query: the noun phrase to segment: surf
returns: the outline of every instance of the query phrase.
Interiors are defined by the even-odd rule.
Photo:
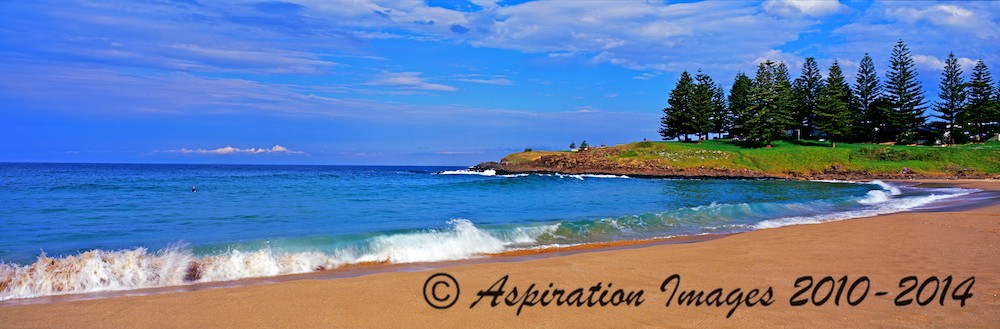
[[[894,185],[874,181],[866,184],[875,187],[863,193],[826,198],[785,201],[726,203],[713,202],[708,204],[624,216],[478,225],[467,219],[448,220],[443,228],[398,230],[349,235],[334,235],[308,239],[276,238],[256,243],[225,243],[213,248],[197,247],[178,243],[153,252],[144,247],[119,250],[96,249],[58,257],[41,254],[29,264],[0,263],[0,300],[107,291],[117,291],[236,280],[320,271],[359,264],[398,264],[432,262],[477,258],[516,250],[555,248],[593,242],[604,242],[713,234],[724,234],[887,214],[929,206],[939,201],[978,192],[970,189],[924,189]]]

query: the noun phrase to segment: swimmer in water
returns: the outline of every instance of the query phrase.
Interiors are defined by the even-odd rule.
[[[196,192],[196,186],[192,186],[191,192]]]

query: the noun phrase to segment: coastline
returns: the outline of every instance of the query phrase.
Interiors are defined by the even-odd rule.
[[[467,327],[469,317],[481,320],[475,326],[572,326],[593,327],[622,326],[731,326],[768,324],[783,326],[863,324],[879,326],[989,327],[1000,319],[1000,223],[1000,204],[992,203],[980,208],[940,212],[907,212],[812,225],[799,225],[747,232],[694,243],[678,244],[641,244],[620,248],[599,246],[595,249],[536,257],[529,255],[499,255],[483,261],[407,265],[366,273],[364,269],[346,269],[340,278],[331,280],[306,275],[281,282],[201,289],[148,295],[25,305],[0,305],[0,318],[13,327],[205,326],[325,326],[368,327],[398,325],[425,327]],[[898,292],[899,280],[907,276],[976,277],[972,297],[963,308],[953,301],[942,306],[895,306],[890,298],[869,296],[866,302],[857,306],[790,306],[788,299],[795,291],[793,281],[802,275],[870,277],[873,288]],[[470,309],[477,290],[486,289],[506,273],[521,290],[530,283],[586,288],[598,282],[613,282],[615,287],[643,289],[648,296],[642,307],[533,307],[516,316],[514,307],[480,305]],[[767,307],[741,307],[726,319],[730,307],[664,307],[664,293],[657,290],[665,277],[675,273],[681,275],[683,287],[700,289],[774,287],[775,302]],[[421,295],[421,285],[435,272],[448,272],[460,281],[463,289],[456,308],[440,311],[428,306]],[[907,183],[978,188],[989,191],[1000,191],[1000,182],[993,180],[906,180]]]
[[[1000,153],[993,149],[951,148],[920,148],[912,149],[908,146],[884,146],[865,144],[852,144],[848,147],[832,148],[809,146],[795,142],[771,149],[740,148],[727,141],[711,140],[696,144],[675,142],[640,142],[569,151],[527,151],[509,154],[497,162],[483,162],[468,169],[480,172],[491,171],[499,175],[556,174],[624,175],[639,178],[734,179],[835,180],[862,181],[876,180],[943,179],[1000,179],[996,160],[982,160],[996,158]],[[796,161],[776,161],[776,159],[796,159]]]

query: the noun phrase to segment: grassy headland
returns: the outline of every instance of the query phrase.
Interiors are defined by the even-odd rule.
[[[542,172],[620,174],[640,176],[678,176],[749,178],[834,179],[917,178],[1000,178],[1000,143],[972,144],[944,147],[859,144],[838,143],[838,147],[832,149],[828,143],[808,141],[798,142],[778,141],[770,148],[744,148],[735,142],[726,140],[712,140],[700,143],[662,142],[640,142],[576,152],[560,151],[534,151],[509,154],[498,164],[480,164],[479,169],[492,169],[505,173]]]

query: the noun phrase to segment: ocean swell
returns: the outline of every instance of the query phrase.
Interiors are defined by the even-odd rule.
[[[60,257],[38,256],[34,262],[26,265],[0,263],[0,300],[53,295],[126,290],[302,273],[342,267],[349,264],[430,262],[471,258],[517,249],[557,246],[593,242],[690,235],[729,233],[878,215],[903,211],[925,206],[941,200],[977,192],[969,189],[923,189],[893,185],[873,180],[875,188],[864,194],[794,202],[720,203],[670,209],[660,212],[614,217],[574,219],[514,224],[477,226],[465,219],[450,220],[447,228],[375,233],[361,236],[334,236],[323,245],[313,242],[304,242],[293,247],[239,247],[235,244],[224,250],[197,255],[189,246],[173,246],[154,252],[141,248],[114,251],[96,250]]]

